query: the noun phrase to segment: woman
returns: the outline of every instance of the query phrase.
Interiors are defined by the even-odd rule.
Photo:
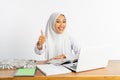
[[[60,13],[53,13],[50,17],[47,23],[46,27],[45,36],[41,30],[41,36],[40,36],[36,46],[35,48],[35,52],[38,54],[46,53],[45,54],[46,61],[47,60],[59,59],[63,59],[65,58],[70,59],[77,58],[80,51],[80,48],[76,43],[66,32],[66,19],[65,15],[64,15]]]

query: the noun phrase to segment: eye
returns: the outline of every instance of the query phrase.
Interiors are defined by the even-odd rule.
[[[60,21],[56,21],[56,23],[60,23]]]
[[[66,23],[66,21],[63,21],[63,23]]]

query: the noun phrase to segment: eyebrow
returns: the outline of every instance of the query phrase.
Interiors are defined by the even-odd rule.
[[[61,19],[56,19],[59,20]],[[66,20],[65,18],[64,20]]]

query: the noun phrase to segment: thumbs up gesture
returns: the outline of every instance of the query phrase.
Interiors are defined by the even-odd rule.
[[[41,29],[41,34],[39,38],[38,42],[37,46],[38,44],[38,49],[42,49],[42,45],[44,44],[45,40],[45,36],[42,30]]]

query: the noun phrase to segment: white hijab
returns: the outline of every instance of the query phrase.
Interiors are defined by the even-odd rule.
[[[72,53],[71,47],[71,43],[69,37],[66,33],[66,30],[61,34],[56,33],[55,30],[54,26],[57,18],[62,14],[60,13],[53,13],[48,20],[46,27],[45,35],[46,37],[46,58],[49,59],[53,58],[53,57],[63,54],[67,55],[65,56],[70,58],[70,54]]]

